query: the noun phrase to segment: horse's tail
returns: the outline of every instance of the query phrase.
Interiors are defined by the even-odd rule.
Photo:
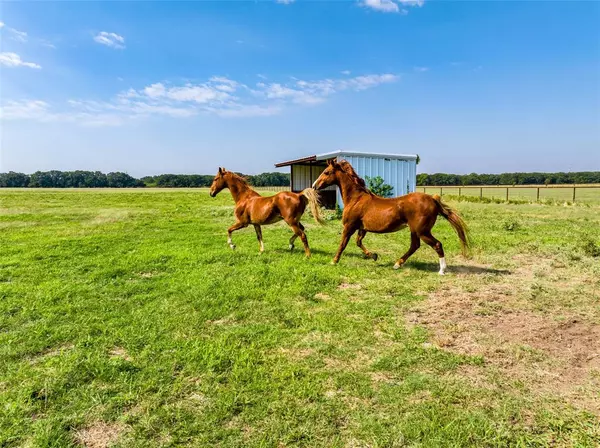
[[[320,204],[319,197],[315,189],[311,188],[305,188],[300,194],[307,199],[312,215],[316,222],[320,224],[324,224],[325,222],[322,215],[320,208]]]
[[[465,257],[466,256],[470,247],[469,231],[467,225],[459,214],[454,210],[442,202],[440,196],[435,193],[432,197],[438,205],[438,214],[444,217],[449,222],[456,232],[460,240],[462,253]]]

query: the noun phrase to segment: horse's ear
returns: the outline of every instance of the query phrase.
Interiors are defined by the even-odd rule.
[[[329,165],[329,166],[333,165],[334,160],[332,159],[328,159],[327,161],[327,165]]]
[[[218,173],[221,175],[223,174],[223,170],[220,166],[218,169]]]

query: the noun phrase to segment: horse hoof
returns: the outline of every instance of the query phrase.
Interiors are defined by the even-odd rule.
[[[394,270],[397,270],[401,268],[402,264],[396,263],[395,263],[393,267]]]
[[[439,273],[439,275],[445,275],[445,271],[440,270]]]
[[[334,260],[332,260],[330,264],[333,265],[337,265],[338,262]]]
[[[230,248],[233,250],[237,249],[236,248],[236,245],[234,244],[230,244]]]
[[[375,261],[379,260],[378,259],[378,255],[375,253],[372,254],[372,259]]]
[[[292,244],[289,245],[289,250],[292,251],[293,251],[293,250],[295,246]]]

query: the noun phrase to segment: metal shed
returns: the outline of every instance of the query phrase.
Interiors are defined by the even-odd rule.
[[[291,191],[298,192],[311,186],[325,168],[327,160],[334,159],[338,161],[345,160],[351,164],[361,178],[381,176],[385,182],[393,187],[393,196],[400,196],[416,190],[416,165],[417,155],[394,154],[339,150],[332,152],[309,156],[293,160],[276,163],[275,168],[291,166],[290,185]],[[320,191],[322,202],[326,207],[334,208],[336,204],[343,208],[343,202],[340,193],[335,185]]]

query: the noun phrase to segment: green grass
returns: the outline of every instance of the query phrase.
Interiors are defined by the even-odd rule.
[[[431,345],[431,335],[425,326],[407,327],[404,317],[413,306],[427,302],[429,294],[461,280],[453,269],[464,264],[455,233],[441,217],[433,232],[445,246],[450,273],[440,278],[434,251],[424,245],[401,271],[392,270],[393,263],[409,246],[408,232],[366,236],[365,245],[381,256],[377,262],[364,259],[352,240],[337,267],[329,264],[340,240],[341,222],[333,219],[321,228],[307,214],[304,220],[313,256],[306,260],[299,246],[292,254],[286,249],[291,233],[283,223],[263,227],[266,252],[260,256],[254,231],[250,228],[234,233],[235,252],[226,245],[226,228],[232,224],[232,202],[227,190],[213,200],[203,191],[24,191],[0,190],[0,446],[75,447],[79,431],[105,421],[117,430],[116,446],[274,446],[338,447],[455,446],[596,446],[599,442],[598,417],[557,397],[541,397],[525,389],[483,387],[458,374],[462,368],[485,365],[484,357],[463,355]],[[470,226],[474,241],[473,262],[506,270],[511,256],[524,253],[562,257],[578,270],[596,269],[595,248],[600,240],[599,208],[454,203]],[[467,277],[474,285],[502,281],[496,270],[485,270]],[[595,311],[586,297],[570,306]]]
[[[558,203],[571,203],[573,199],[573,188],[568,186],[561,187],[551,186],[548,187],[540,186],[539,202]],[[506,200],[506,188],[485,186],[470,186],[460,188],[460,195],[470,197],[481,197],[485,198],[502,200]],[[590,188],[576,187],[576,193],[575,202],[581,204],[587,204],[600,205],[600,186],[593,186]],[[509,200],[537,202],[537,186],[512,188],[509,185]],[[459,196],[459,187],[443,187],[443,195]],[[426,187],[425,189],[428,194],[440,193],[440,188]],[[419,186],[417,190],[423,192],[425,187]]]

